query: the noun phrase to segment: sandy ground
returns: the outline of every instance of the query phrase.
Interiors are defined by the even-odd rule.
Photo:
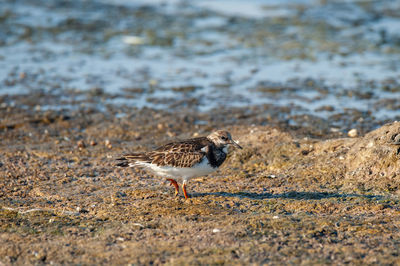
[[[400,264],[399,198],[400,188],[400,125],[392,121],[400,120],[399,47],[399,6],[390,1],[305,1],[267,6],[258,10],[269,15],[262,19],[225,14],[232,5],[226,1],[227,8],[220,10],[199,7],[198,1],[167,1],[162,5],[148,3],[128,5],[131,1],[2,0],[0,4],[0,158],[0,265],[63,264],[72,265],[147,264],[269,264],[273,265],[300,264],[376,264],[389,265]],[[187,188],[192,198],[174,197],[174,189],[164,180],[137,169],[120,169],[115,167],[115,158],[129,151],[146,151],[172,140],[206,135],[216,129],[228,129],[245,149],[232,151],[222,168],[209,176],[191,180]],[[356,128],[358,137],[348,138],[347,132]],[[283,16],[270,16],[283,11]]]
[[[313,137],[312,130],[283,128],[279,126],[255,126],[250,124],[252,119],[241,120],[239,113],[231,112],[232,118],[171,113],[149,109],[135,110],[123,117],[117,118],[112,111],[106,114],[90,110],[81,110],[67,114],[53,111],[30,111],[9,107],[2,109],[0,168],[0,264],[175,264],[311,264],[396,264],[400,262],[400,204],[398,196],[400,191],[399,135],[400,123],[388,124],[359,138],[341,138],[331,135],[324,139]],[[223,168],[209,176],[192,180],[187,187],[192,198],[174,197],[174,189],[166,182],[139,169],[119,169],[114,167],[116,157],[127,151],[148,150],[173,139],[204,135],[217,128],[228,129],[245,149],[232,151]]]

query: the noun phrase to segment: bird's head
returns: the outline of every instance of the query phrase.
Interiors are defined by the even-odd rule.
[[[219,131],[216,131],[207,136],[208,139],[214,143],[217,148],[223,148],[229,145],[232,145],[240,149],[242,149],[242,148],[238,143],[233,140],[230,133],[226,131],[222,130],[217,130]]]

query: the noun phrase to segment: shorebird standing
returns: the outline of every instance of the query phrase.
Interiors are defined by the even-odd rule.
[[[175,195],[179,195],[179,186],[176,179],[182,182],[182,189],[186,200],[189,197],[186,190],[186,184],[190,178],[206,175],[218,169],[226,159],[227,155],[227,146],[232,145],[241,149],[243,148],[236,142],[232,138],[230,133],[222,130],[218,130],[207,136],[169,143],[160,147],[153,151],[148,152],[127,154],[117,160],[122,161],[116,166],[125,167],[134,167],[138,166],[146,168],[155,174],[166,178],[175,188]]]

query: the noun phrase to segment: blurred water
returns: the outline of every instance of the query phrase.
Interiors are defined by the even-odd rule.
[[[0,95],[28,94],[36,90],[66,97],[72,92],[88,91],[98,88],[111,95],[107,103],[144,107],[165,108],[170,101],[197,97],[198,101],[193,108],[203,111],[219,106],[245,106],[257,104],[271,104],[279,106],[299,106],[302,111],[320,116],[343,112],[350,107],[362,111],[371,111],[378,119],[400,117],[400,104],[385,105],[385,101],[400,98],[400,1],[324,1],[312,0],[278,1],[243,0],[199,1],[127,1],[123,0],[81,1],[10,1],[0,2]],[[132,97],[126,97],[128,90],[140,91]],[[333,111],[316,111],[327,106],[331,106]]]

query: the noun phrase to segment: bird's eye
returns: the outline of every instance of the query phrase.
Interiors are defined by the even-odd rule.
[[[225,141],[229,140],[228,139],[227,137],[223,136],[220,138]]]

